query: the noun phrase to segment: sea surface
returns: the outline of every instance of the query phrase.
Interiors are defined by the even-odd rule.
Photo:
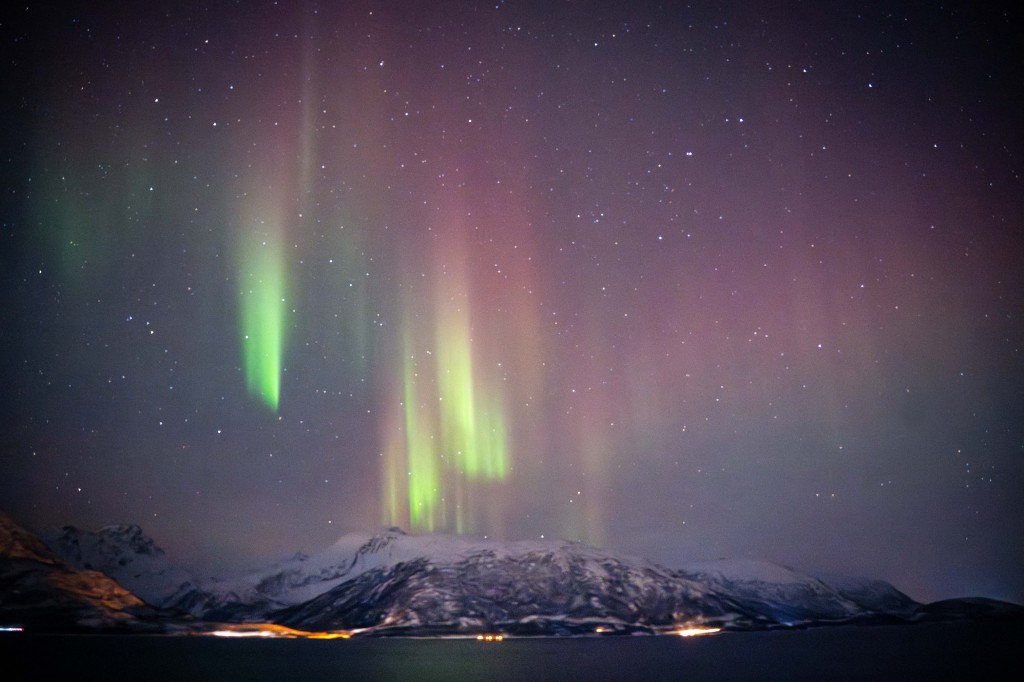
[[[340,640],[276,639],[232,639],[201,637],[0,634],[0,678],[7,680],[408,680],[758,680],[1018,679],[1024,667],[1024,624],[991,622],[886,626],[850,626],[783,631],[735,632],[688,638],[673,636],[509,639],[498,643],[445,639],[362,639]]]

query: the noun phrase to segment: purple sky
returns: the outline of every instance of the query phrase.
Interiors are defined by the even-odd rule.
[[[1017,108],[1020,18],[969,4],[821,3],[380,2],[148,3],[116,9],[8,9],[0,26],[5,66],[0,331],[5,399],[0,402],[0,506],[31,527],[139,522],[173,557],[208,565],[321,548],[346,531],[393,525],[512,538],[564,537],[673,564],[717,557],[762,557],[808,572],[843,572],[885,578],[922,601],[974,593],[1024,602],[1024,465],[1021,127]],[[258,339],[270,349],[250,363],[244,349]]]

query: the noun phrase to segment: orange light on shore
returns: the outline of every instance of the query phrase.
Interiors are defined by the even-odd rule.
[[[500,642],[504,640],[504,636],[500,634],[480,634],[476,636],[477,641],[494,642]]]
[[[695,627],[691,628],[686,628],[675,631],[674,634],[678,634],[679,636],[688,637],[705,635],[717,633],[721,631],[721,628],[704,628]]]
[[[221,629],[205,633],[215,637],[238,638],[255,637],[278,638],[338,639],[347,639],[351,637],[351,632],[315,632],[303,631],[273,624],[245,624],[243,625],[225,625]]]

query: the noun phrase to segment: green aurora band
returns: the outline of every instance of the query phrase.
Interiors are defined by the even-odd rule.
[[[498,400],[487,394],[477,390],[467,320],[457,320],[439,327],[437,374],[441,408],[442,437],[445,449],[453,454],[463,474],[468,478],[502,479],[507,473],[504,426]]]
[[[284,328],[286,293],[285,265],[279,240],[270,235],[264,238],[256,233],[244,237],[241,245],[239,302],[241,349],[247,388],[250,394],[276,412],[279,406],[281,365],[284,345]]]
[[[408,522],[411,529],[429,532],[445,528],[461,532],[471,531],[480,515],[477,505],[488,505],[486,485],[505,479],[509,474],[506,427],[501,397],[488,379],[474,365],[468,317],[462,309],[448,314],[439,311],[434,323],[434,353],[415,353],[417,335],[414,315],[407,313],[402,348],[401,401],[403,412],[404,441],[396,448],[389,448],[389,461],[385,465],[386,513],[392,523],[403,523],[398,494],[404,487],[408,502]]]
[[[431,531],[437,529],[439,513],[443,514],[441,494],[441,473],[435,446],[435,440],[429,414],[417,396],[416,375],[413,358],[408,351],[408,342],[403,364],[404,403],[405,407],[406,453],[408,477],[409,519],[411,527]]]

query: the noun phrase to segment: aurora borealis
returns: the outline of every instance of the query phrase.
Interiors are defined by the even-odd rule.
[[[317,549],[348,531],[388,526],[512,538],[557,537],[578,540],[666,563],[723,556],[763,558],[812,571],[862,574],[887,579],[920,600],[973,593],[1024,601],[1024,457],[1021,129],[1015,109],[1018,16],[962,3],[932,7],[898,3],[261,2],[132,4],[121,9],[26,7],[2,11],[5,66],[0,335],[4,345],[0,506],[32,527],[137,522],[169,552],[200,564]]]
[[[266,221],[253,218],[254,227],[240,238],[240,263],[238,279],[242,287],[238,306],[240,321],[242,358],[248,390],[276,412],[279,404],[281,364],[285,331],[285,274],[279,234],[273,227],[266,226]]]

